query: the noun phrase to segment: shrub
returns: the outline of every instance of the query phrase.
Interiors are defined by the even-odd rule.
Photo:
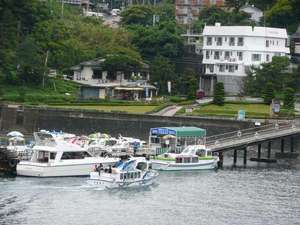
[[[213,103],[217,105],[224,105],[225,98],[224,85],[222,82],[217,82],[215,86],[214,92]]]
[[[287,109],[293,110],[294,108],[295,101],[294,96],[295,93],[294,89],[290,88],[286,88],[284,94],[284,108]]]
[[[275,97],[274,94],[273,84],[270,82],[269,81],[266,85],[264,92],[264,103],[267,104],[271,104],[274,97]]]

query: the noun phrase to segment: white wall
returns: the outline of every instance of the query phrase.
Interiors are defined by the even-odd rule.
[[[81,72],[81,75],[82,79],[86,80],[90,80],[92,79],[93,71],[91,67],[84,66]]]
[[[289,49],[285,46],[286,44],[286,39],[282,38],[251,37],[247,36],[243,37],[242,35],[240,36],[210,36],[212,39],[212,45],[207,45],[208,36],[204,37],[203,54],[203,64],[215,64],[213,73],[206,69],[206,74],[229,75],[242,76],[246,76],[245,70],[244,66],[252,66],[250,65],[258,66],[262,63],[271,62],[274,55],[283,56],[287,55],[289,53]],[[218,64],[232,65],[238,66],[238,69],[233,72],[228,72],[228,69],[224,72],[220,72],[217,67]],[[255,54],[260,55],[260,60],[254,62],[252,55]],[[238,38],[243,38],[243,46],[238,46]],[[234,46],[229,45],[230,38],[234,38]],[[222,38],[222,45],[217,45],[218,38]],[[215,52],[219,52],[219,59],[214,59]],[[229,52],[229,58],[225,59],[225,52]],[[242,60],[239,59],[238,55],[239,51],[242,55]],[[208,50],[209,54],[209,60],[206,56]],[[267,55],[269,55],[269,62],[267,59]],[[265,45],[268,40],[268,46]]]

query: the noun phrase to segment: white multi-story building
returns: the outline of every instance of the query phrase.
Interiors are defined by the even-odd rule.
[[[287,56],[290,52],[287,43],[288,38],[286,29],[263,27],[239,26],[222,26],[218,22],[213,26],[205,26],[203,33],[203,62],[205,70],[204,75],[200,77],[200,89],[203,89],[207,93],[211,95],[216,81],[224,83],[225,92],[230,95],[236,95],[240,93],[242,88],[244,79],[247,75],[247,71],[253,66],[258,66],[263,63],[271,62],[273,56]]]

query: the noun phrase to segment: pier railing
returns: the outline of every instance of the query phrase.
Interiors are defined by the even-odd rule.
[[[240,130],[223,134],[218,135],[210,136],[206,138],[206,146],[211,149],[215,146],[220,146],[220,145],[236,141],[240,141],[240,140],[252,138],[254,139],[267,134],[274,134],[281,131],[297,128],[298,130],[300,127],[295,124],[293,120],[288,122],[284,122],[280,123],[270,124],[263,126],[251,128],[243,130]]]

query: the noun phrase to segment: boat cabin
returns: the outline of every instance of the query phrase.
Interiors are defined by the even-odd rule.
[[[201,128],[195,127],[160,127],[156,128],[150,128],[149,141],[150,149],[155,152],[156,156],[162,154],[166,152],[177,153],[181,153],[186,146],[193,145],[205,145],[206,130]]]
[[[199,162],[199,158],[196,156],[186,156],[182,155],[184,156],[179,156],[175,158],[175,162],[178,163],[197,163]]]
[[[64,160],[74,160],[83,159],[88,157],[92,157],[90,153],[82,149],[80,146],[73,144],[67,142],[62,140],[56,140],[51,134],[42,132],[36,132],[38,133],[34,133],[35,141],[36,144],[33,148],[33,153],[31,159],[32,162],[43,163],[47,163],[56,162]]]
[[[74,160],[83,159],[89,157],[93,157],[86,151],[62,151],[58,151],[47,149],[41,148],[39,145],[38,148],[34,147],[33,152],[33,156],[32,154],[31,161],[34,162],[42,163],[57,162],[63,160]]]
[[[142,174],[143,172],[151,169],[152,167],[151,162],[147,161],[143,159],[131,159],[127,160],[119,160],[113,167],[103,168],[97,168],[96,170],[101,173],[102,170],[105,173],[101,175],[105,177],[107,176],[109,177],[113,176],[115,179],[125,181],[123,180],[138,179],[142,178]]]

